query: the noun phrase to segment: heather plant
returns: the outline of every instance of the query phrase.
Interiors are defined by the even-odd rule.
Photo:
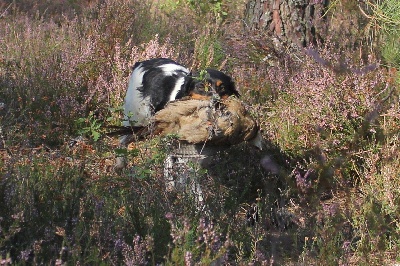
[[[379,148],[370,151],[363,156],[366,162],[360,174],[360,187],[363,196],[356,201],[359,208],[354,208],[353,223],[356,229],[356,237],[360,239],[355,248],[356,254],[355,259],[360,263],[365,263],[378,264],[391,258],[399,261],[398,253],[400,248],[399,236],[399,213],[398,209],[400,196],[398,186],[399,179],[398,162],[398,147],[397,143],[398,137],[398,119],[394,119],[393,114],[398,111],[399,105],[397,100],[382,114],[383,120],[383,128],[384,138]],[[387,250],[384,256],[380,250]],[[396,90],[398,94],[398,84]]]
[[[212,26],[208,26],[196,39],[194,46],[194,51],[192,67],[195,69],[204,69],[208,67],[221,67],[225,58],[223,50],[221,45],[219,41],[218,29],[213,29]]]
[[[188,0],[186,0],[187,4],[193,9],[196,11],[194,12],[198,12],[202,13],[204,16],[206,15],[210,16],[210,13],[217,20],[222,20],[227,17],[228,14],[226,9],[226,5],[225,1],[220,0],[208,1]]]
[[[207,264],[217,261],[221,263],[227,262],[228,256],[227,248],[229,247],[229,240],[222,239],[222,235],[216,227],[217,225],[212,221],[205,217],[201,217],[198,222],[189,222],[187,219],[182,222],[178,222],[170,212],[167,217],[171,225],[171,234],[173,241],[173,248],[171,251],[171,260],[167,263],[175,265],[177,264],[182,265],[192,265],[196,263]]]
[[[398,107],[398,92],[397,71],[377,67],[377,60],[373,55],[367,60],[350,56],[352,50],[342,50],[340,54],[335,51],[334,46],[328,42],[317,50],[312,48],[306,52],[306,56],[293,57],[289,56],[282,57],[280,62],[271,67],[246,70],[261,73],[265,87],[259,87],[259,80],[244,79],[246,87],[255,87],[255,91],[246,91],[242,95],[252,102],[267,137],[271,142],[269,148],[276,152],[274,146],[280,147],[280,152],[265,159],[264,168],[270,170],[276,168],[270,158],[279,162],[281,179],[286,181],[277,185],[284,200],[295,201],[294,208],[288,208],[295,214],[300,206],[321,206],[324,211],[318,216],[314,216],[306,221],[315,231],[311,235],[306,231],[306,239],[313,241],[300,242],[295,250],[304,249],[299,257],[306,263],[315,263],[312,254],[318,254],[318,263],[329,264],[351,264],[360,259],[365,263],[374,263],[397,260],[396,253],[398,249],[398,226],[393,223],[399,217],[387,214],[385,210],[392,209],[384,198],[397,198],[396,182],[383,179],[380,173],[392,164],[382,160],[382,150],[388,150],[387,139],[398,135],[396,127],[390,117]],[[388,193],[371,203],[366,197],[373,197],[373,190]],[[364,189],[365,184],[369,189],[369,193],[356,193],[349,189],[349,185]],[[374,172],[373,176],[381,185],[370,181],[363,169]],[[342,201],[337,205],[327,204],[335,195],[339,195]],[[297,232],[303,232],[302,222],[292,220],[298,227]],[[399,173],[395,171],[388,174],[386,178],[396,178]],[[382,258],[382,249],[391,254],[389,258]],[[387,234],[382,236],[382,228],[391,228]],[[240,68],[234,72],[241,82]],[[376,154],[374,162],[369,159],[372,154]],[[343,60],[343,52],[349,55]],[[330,208],[325,210],[327,206],[337,206]],[[388,184],[384,189],[381,184]],[[346,197],[353,197],[349,202]],[[335,210],[332,218],[330,212]],[[391,226],[387,225],[391,221]]]
[[[399,88],[396,55],[384,61],[394,68],[386,69],[372,52],[368,57],[354,52],[353,47],[339,47],[333,38],[318,47],[310,47],[303,52],[291,50],[274,51],[270,46],[254,47],[257,36],[243,36],[231,15],[239,16],[230,3],[218,1],[203,3],[193,1],[158,9],[160,3],[103,0],[84,5],[72,0],[72,10],[60,9],[56,0],[45,15],[40,3],[30,11],[19,10],[17,1],[11,6],[1,5],[0,40],[0,264],[82,264],[173,265],[220,264],[243,265],[389,265],[398,263],[400,247],[399,224]],[[243,144],[218,152],[202,170],[192,163],[172,174],[198,180],[203,189],[204,205],[201,211],[191,188],[168,190],[164,174],[164,161],[176,140],[176,136],[137,141],[126,149],[117,149],[118,140],[99,135],[103,129],[100,124],[118,124],[121,117],[120,110],[132,65],[138,61],[155,57],[170,57],[199,71],[210,66],[227,70],[232,76],[251,112],[259,121],[266,143],[265,151],[257,151]],[[117,155],[128,156],[128,167],[118,174],[112,169]],[[225,12],[223,20],[219,20],[213,9]],[[52,10],[62,10],[66,15],[51,15]],[[197,15],[200,5],[205,5],[204,13]]]
[[[175,21],[174,27],[178,29],[183,26],[181,31],[192,32],[185,36],[176,36],[172,31],[171,38],[179,38],[181,45],[186,45],[192,48],[188,51],[179,54],[182,61],[195,70],[201,70],[208,67],[219,68],[224,68],[226,63],[226,58],[224,49],[221,40],[224,29],[222,25],[228,13],[225,9],[232,9],[231,14],[236,7],[228,7],[227,3],[223,3],[223,1],[212,1],[208,2],[196,1],[160,1],[159,8],[164,11],[168,18],[174,17]],[[193,24],[187,22],[188,20],[193,21]]]
[[[135,46],[140,41],[132,38],[134,32],[132,28],[138,20],[133,12],[141,8],[139,4],[132,5],[129,1],[116,3],[112,1],[107,1],[85,12],[91,14],[84,18],[65,19],[61,25],[42,19],[34,19],[19,13],[5,18],[2,22],[2,38],[1,55],[5,59],[1,61],[1,96],[5,101],[13,116],[31,129],[32,136],[44,136],[49,143],[57,143],[60,132],[72,132],[74,120],[87,115],[89,111],[94,111],[100,118],[109,116],[108,108],[121,105],[131,66],[137,61],[153,57],[174,57],[174,50],[170,45],[168,39],[162,45],[157,35],[153,35],[153,39],[141,46]],[[117,16],[118,20],[114,20],[112,16]],[[36,144],[42,140],[35,140]],[[15,20],[11,16],[16,16]],[[126,26],[130,25],[131,29]]]
[[[177,15],[182,10],[196,14],[193,18],[195,19],[197,24],[202,25],[207,24],[207,21],[212,21],[213,25],[215,23],[220,24],[223,20],[227,18],[228,14],[228,1],[217,0],[213,1],[205,1],[191,0],[179,1],[165,0],[158,4],[166,13],[170,15],[172,14]]]
[[[327,68],[322,67],[311,57],[305,57],[301,63],[303,70],[292,73],[284,88],[279,89],[277,99],[270,105],[274,112],[267,113],[268,117],[264,118],[269,127],[274,126],[278,127],[268,129],[271,138],[278,142],[278,146],[284,147],[293,156],[303,156],[309,154],[313,154],[315,160],[327,163],[331,160],[335,160],[347,154],[346,149],[351,149],[355,141],[361,142],[363,138],[370,134],[372,138],[379,138],[377,129],[372,121],[366,121],[367,117],[373,112],[376,107],[390,92],[385,79],[385,73],[380,70],[368,73],[364,77],[354,73],[350,70],[362,67],[348,65],[344,71],[350,71],[346,74],[342,74]],[[340,55],[331,53],[327,51],[320,51],[322,56],[326,55],[327,61],[336,62],[340,61]],[[275,108],[279,106],[291,106],[288,108]],[[293,153],[291,151],[301,151],[301,154]],[[284,116],[285,120],[281,121]]]
[[[155,178],[149,179],[150,174],[143,176],[141,171],[149,168],[147,157],[137,157],[135,171],[131,171],[121,176],[117,176],[112,172],[113,162],[108,159],[110,152],[99,145],[94,146],[78,140],[72,147],[65,146],[60,152],[49,155],[42,149],[29,151],[11,164],[7,164],[3,170],[5,175],[2,181],[1,198],[2,217],[7,219],[1,221],[2,234],[1,251],[9,251],[13,261],[30,263],[59,262],[92,263],[124,261],[129,264],[136,265],[159,261],[166,252],[165,248],[169,240],[168,224],[164,219],[164,209],[168,203],[164,190],[165,186],[160,185],[160,179]],[[152,176],[157,176],[162,170],[156,167],[157,155],[149,147],[146,152],[152,159]],[[90,155],[104,152],[101,158]],[[153,191],[157,186],[161,190]],[[152,242],[153,237],[157,242]]]

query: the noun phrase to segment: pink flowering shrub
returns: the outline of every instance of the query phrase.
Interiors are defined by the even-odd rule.
[[[16,110],[24,118],[22,122],[32,129],[32,135],[45,135],[40,129],[32,127],[33,121],[43,117],[45,124],[52,124],[57,128],[61,127],[63,132],[70,132],[73,128],[75,119],[87,115],[87,111],[95,111],[99,117],[105,117],[109,115],[108,108],[122,105],[131,67],[138,61],[155,57],[176,57],[176,53],[168,38],[161,42],[158,35],[153,35],[148,42],[140,44],[133,34],[138,20],[137,16],[142,7],[138,4],[134,4],[128,1],[124,1],[117,4],[110,0],[95,6],[85,11],[88,17],[67,19],[58,24],[44,19],[33,20],[24,14],[13,19],[7,17],[2,22],[1,35],[5,44],[1,50],[2,65],[1,72],[2,92],[0,97],[4,99],[11,110]],[[46,131],[46,138],[53,137]],[[49,128],[45,126],[46,130],[54,131]],[[53,133],[59,135],[59,131]]]
[[[266,37],[242,32],[241,17],[244,6],[232,0],[209,4],[228,15],[216,19],[214,14],[198,14],[188,1],[157,2],[117,0],[54,1],[43,3],[22,0],[0,4],[0,261],[4,264],[99,264],[156,265],[160,264],[201,265],[394,265],[400,252],[399,215],[399,81],[398,70],[381,64],[378,53],[360,54],[350,47],[353,41],[341,45],[331,40],[322,45],[301,50],[276,50]],[[118,174],[113,170],[118,140],[102,136],[99,132],[89,132],[99,140],[76,138],[81,132],[104,129],[104,124],[120,125],[119,108],[122,104],[131,69],[135,62],[156,57],[169,57],[197,71],[212,66],[232,75],[247,107],[260,124],[266,143],[264,151],[256,150],[244,143],[219,152],[203,170],[190,163],[184,173],[177,171],[173,175],[197,179],[201,185],[205,205],[200,209],[190,189],[167,191],[163,163],[172,146],[172,138],[156,138],[134,143],[125,152],[129,159],[127,168]]]

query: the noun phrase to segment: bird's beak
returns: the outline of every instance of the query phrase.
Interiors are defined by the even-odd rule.
[[[255,137],[248,141],[250,144],[254,146],[260,150],[263,150],[263,147],[264,141],[260,131],[258,129],[258,131]]]

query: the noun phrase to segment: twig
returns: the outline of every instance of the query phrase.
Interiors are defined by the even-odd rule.
[[[0,18],[4,17],[7,11],[11,6],[13,3],[10,3],[8,6],[3,12],[0,16]]]
[[[5,142],[3,134],[2,126],[0,124],[0,148],[5,148],[6,146],[5,147]]]

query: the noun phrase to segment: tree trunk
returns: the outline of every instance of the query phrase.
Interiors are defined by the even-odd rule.
[[[261,32],[268,35],[273,36],[281,43],[292,44],[303,47],[313,44],[315,45],[319,42],[323,42],[327,33],[327,23],[325,14],[329,0],[249,0],[245,13],[247,26],[249,30]]]

